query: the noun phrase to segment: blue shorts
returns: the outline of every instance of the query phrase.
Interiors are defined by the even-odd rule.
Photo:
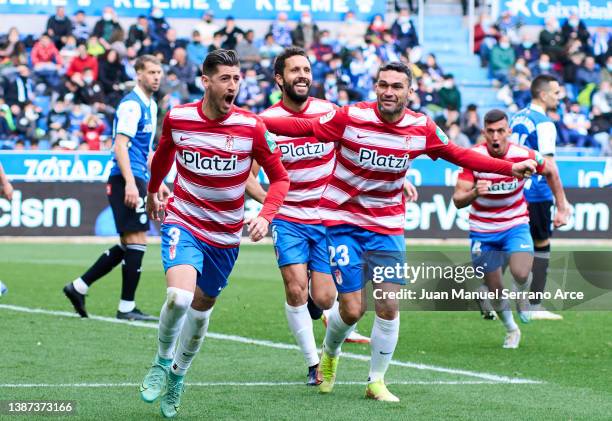
[[[404,265],[406,250],[404,235],[389,235],[381,234],[350,225],[340,225],[327,228],[327,242],[333,278],[339,293],[348,293],[361,290],[367,281],[372,280],[377,268],[399,265]],[[386,277],[386,281],[405,285],[405,279],[398,277]]]
[[[510,254],[518,252],[526,252],[533,253],[534,249],[533,242],[528,224],[520,224],[504,231],[491,233],[470,232],[472,261],[474,265],[483,267],[485,273],[494,271],[504,265]]]
[[[195,268],[198,273],[197,285],[208,297],[217,297],[228,284],[228,278],[238,257],[239,247],[223,248],[213,246],[196,238],[190,231],[180,225],[168,224],[163,224],[161,228],[161,238],[162,242],[161,249],[163,266],[165,271],[174,266],[181,265],[189,265]]]
[[[299,264],[308,263],[308,269],[327,274],[331,274],[330,266],[325,239],[325,227],[320,224],[303,224],[275,218],[272,222],[272,236],[279,267],[295,264]]]

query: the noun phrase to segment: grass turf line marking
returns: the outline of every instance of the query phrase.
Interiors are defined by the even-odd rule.
[[[139,387],[140,383],[64,383],[60,384],[42,383],[35,383],[13,384],[8,383],[6,384],[0,384],[0,388],[105,388],[110,387],[114,388],[127,387]],[[191,387],[231,387],[235,386],[244,387],[274,387],[297,386],[305,386],[305,382],[195,382],[191,383],[187,382],[185,385]],[[502,385],[507,383],[481,380],[483,381],[384,381],[389,385],[481,385],[485,384],[492,385]],[[365,386],[367,382],[351,381],[336,381],[335,385],[354,385]]]
[[[526,384],[540,384],[545,382],[535,380],[520,378],[515,378],[487,373],[471,371],[417,363],[392,360],[390,364],[396,366],[421,370],[439,372],[456,375],[461,375],[499,383]],[[252,345],[257,345],[276,349],[295,350],[300,350],[297,345],[281,343],[265,340],[254,339],[235,335],[231,335],[208,332],[206,337],[210,338]],[[5,304],[0,304],[0,309],[9,310],[26,313],[79,318],[77,314],[64,311],[59,311],[25,307]],[[90,315],[89,319],[93,320],[125,325],[157,329],[157,324],[142,322],[121,320],[109,317]],[[370,357],[366,355],[342,352],[342,357],[350,359],[370,362]],[[87,323],[87,318],[82,320]]]

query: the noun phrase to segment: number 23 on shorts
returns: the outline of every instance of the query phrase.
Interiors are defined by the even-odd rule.
[[[350,260],[349,251],[347,245],[342,244],[335,247],[333,246],[328,246],[330,262],[331,267],[341,266],[345,266],[349,264]]]

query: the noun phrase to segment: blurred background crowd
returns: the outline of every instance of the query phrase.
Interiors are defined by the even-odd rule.
[[[235,49],[240,57],[244,77],[236,103],[257,113],[277,102],[281,95],[273,80],[272,66],[275,58],[285,46],[296,45],[305,48],[312,62],[313,74],[312,94],[340,105],[373,99],[374,76],[381,62],[400,60],[409,64],[415,77],[409,108],[429,114],[454,142],[468,147],[480,140],[480,117],[485,110],[462,100],[462,93],[455,80],[420,43],[411,9],[398,7],[392,19],[377,14],[368,22],[360,22],[350,11],[332,30],[320,28],[307,11],[296,22],[281,12],[265,31],[255,32],[229,16],[218,17],[206,12],[193,28],[189,38],[179,38],[160,8],[152,8],[149,14],[138,16],[128,28],[121,24],[112,6],[104,8],[102,16],[92,26],[82,10],[69,17],[63,7],[58,7],[41,34],[22,34],[15,27],[0,36],[0,149],[106,150],[110,148],[110,136],[115,108],[123,95],[134,86],[134,61],[141,54],[157,55],[164,62],[165,77],[157,99],[160,109],[159,120],[174,105],[198,99],[203,94],[200,66],[208,52],[218,48]],[[591,149],[593,155],[611,155],[612,59],[612,35],[608,28],[589,29],[575,14],[561,22],[551,17],[536,37],[532,31],[523,31],[521,21],[506,11],[495,22],[482,13],[474,29],[474,50],[497,90],[497,96],[512,114],[530,102],[529,86],[532,78],[543,73],[555,75],[562,85],[562,100],[558,110],[549,112],[558,129],[558,145]]]

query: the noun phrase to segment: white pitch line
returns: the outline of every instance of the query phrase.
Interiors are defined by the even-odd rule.
[[[137,387],[141,385],[138,383],[130,383],[125,382],[121,383],[63,383],[59,384],[43,383],[8,384],[0,384],[0,388],[108,388]],[[186,383],[186,386],[193,387],[230,387],[234,386],[243,387],[274,387],[297,386],[305,386],[305,382],[194,382],[192,383]],[[385,383],[391,385],[478,385],[487,384],[492,385],[505,383],[484,380],[482,381],[386,381]],[[357,385],[364,386],[367,382],[351,381],[338,381],[334,384],[341,385]]]
[[[390,364],[397,366],[421,370],[473,377],[492,382],[502,383],[523,384],[538,384],[543,383],[542,381],[520,378],[515,378],[487,373],[417,363],[392,360]],[[257,345],[275,349],[294,350],[299,350],[299,346],[295,345],[264,340],[255,339],[239,336],[208,332],[207,337],[215,339],[253,345]],[[0,309],[9,310],[26,313],[79,318],[77,314],[64,311],[58,311],[3,304],[0,304]],[[125,325],[157,329],[157,324],[135,321],[127,321],[109,317],[90,315],[88,319],[93,320]],[[342,352],[342,357],[350,359],[369,362],[371,358],[366,355]],[[86,322],[87,318],[82,320]]]

